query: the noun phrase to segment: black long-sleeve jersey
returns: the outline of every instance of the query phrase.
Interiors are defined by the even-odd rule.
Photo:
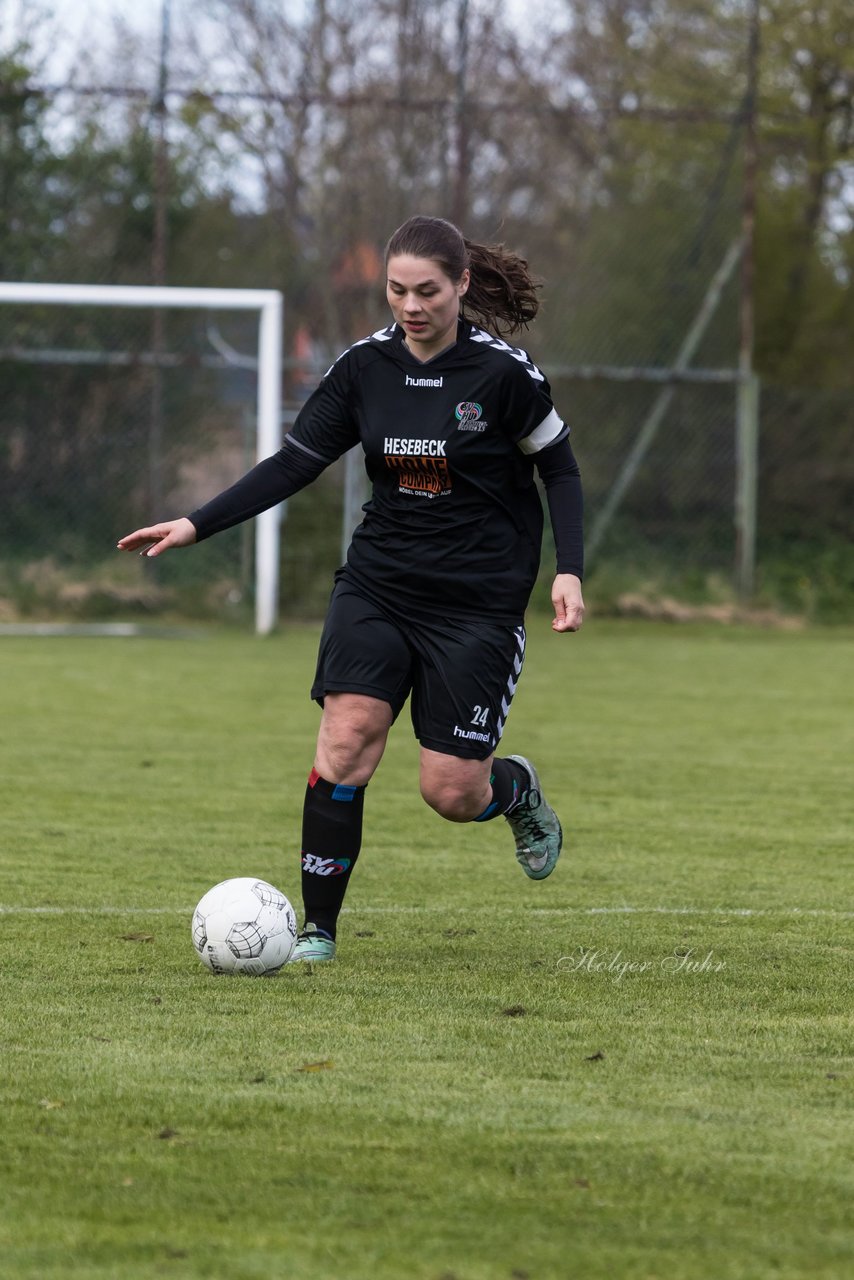
[[[552,404],[548,382],[527,353],[462,320],[455,344],[426,363],[416,360],[405,345],[403,332],[395,323],[350,347],[331,367],[301,411],[279,452],[189,517],[200,539],[258,513],[298,491],[352,446],[361,444],[373,491],[339,574],[394,611],[518,623],[523,616],[539,568],[543,514],[533,472],[536,464],[546,487],[558,553],[557,571],[582,575],[580,476],[568,442],[569,431]]]

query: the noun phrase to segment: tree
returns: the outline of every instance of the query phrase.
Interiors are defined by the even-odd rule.
[[[35,280],[49,276],[53,269],[55,242],[51,229],[68,211],[59,179],[62,164],[55,155],[46,133],[47,99],[30,87],[31,72],[26,60],[28,51],[23,45],[0,57],[0,275],[6,279]]]
[[[768,6],[764,29],[762,106],[767,122],[763,132],[763,196],[760,208],[759,362],[768,375],[791,384],[807,379],[820,384],[852,385],[854,374],[850,359],[854,306],[850,284],[854,241],[854,193],[849,180],[854,148],[854,44],[848,8],[841,0],[822,0],[806,8],[792,0],[776,0]]]

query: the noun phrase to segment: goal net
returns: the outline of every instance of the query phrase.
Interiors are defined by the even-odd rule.
[[[273,290],[255,290],[0,283],[0,582],[0,621],[83,621],[253,614],[258,633],[273,629],[278,611],[280,507],[201,545],[190,558],[177,553],[154,561],[116,552],[116,539],[137,527],[187,513],[234,480],[256,460],[276,451],[282,438],[282,296]]]

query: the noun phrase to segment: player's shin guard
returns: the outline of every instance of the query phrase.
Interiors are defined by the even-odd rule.
[[[360,851],[365,787],[330,783],[312,769],[306,791],[303,814],[302,841],[302,893],[306,920],[335,939],[337,922],[352,871]]]

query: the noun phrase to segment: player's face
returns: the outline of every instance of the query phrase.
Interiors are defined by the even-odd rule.
[[[426,361],[452,344],[455,340],[461,298],[468,288],[470,273],[466,268],[459,282],[452,281],[435,260],[407,255],[396,255],[389,259],[387,267],[387,298],[395,320],[404,330],[408,347],[419,360]]]

